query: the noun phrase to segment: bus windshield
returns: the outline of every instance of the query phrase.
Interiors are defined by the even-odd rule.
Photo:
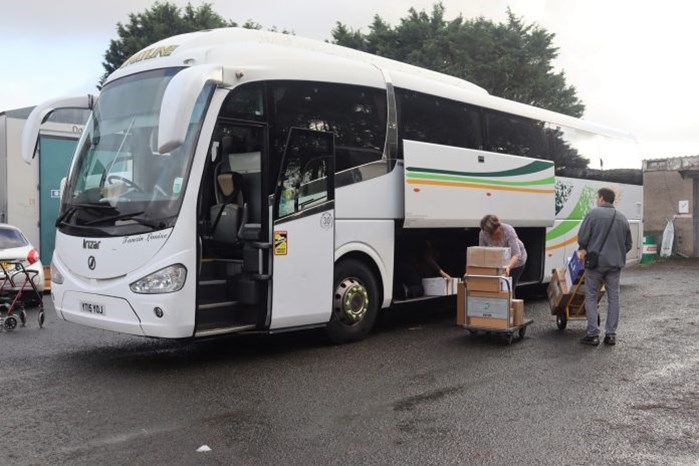
[[[162,99],[168,83],[181,68],[172,68],[149,71],[117,80],[105,86],[85,128],[71,167],[63,196],[61,212],[56,225],[60,228],[77,228],[84,234],[118,236],[142,233],[172,227],[179,212],[196,141],[213,86],[206,87],[199,97],[183,145],[169,153],[159,153],[157,149],[158,124]]]

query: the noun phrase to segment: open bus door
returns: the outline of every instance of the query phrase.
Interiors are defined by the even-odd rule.
[[[335,154],[333,133],[292,128],[289,133],[276,189],[273,211],[273,249],[272,312],[270,329],[305,326],[329,322],[332,310],[333,288],[335,218],[334,195]]]

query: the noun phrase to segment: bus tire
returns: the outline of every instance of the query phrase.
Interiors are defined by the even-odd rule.
[[[338,262],[335,267],[334,280],[333,307],[331,318],[326,327],[327,334],[331,341],[337,344],[349,343],[363,339],[369,334],[375,322],[380,304],[378,288],[376,278],[367,265],[355,259],[349,259]]]

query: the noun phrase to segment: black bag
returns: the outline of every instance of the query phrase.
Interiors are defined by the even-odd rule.
[[[594,269],[598,267],[599,259],[599,253],[595,251],[589,251],[585,256],[584,263],[584,267],[587,269]]]
[[[595,251],[590,251],[586,253],[584,261],[584,267],[587,269],[594,269],[598,267],[599,263],[599,252]],[[600,251],[602,250],[605,244],[609,234],[614,222],[616,214],[616,210],[615,210],[611,221],[607,230],[603,241],[600,247]]]

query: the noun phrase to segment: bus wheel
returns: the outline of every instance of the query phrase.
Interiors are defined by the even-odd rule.
[[[333,310],[331,318],[326,328],[327,333],[332,342],[339,344],[361,340],[366,337],[371,330],[375,322],[379,306],[376,279],[368,267],[361,262],[353,259],[349,259],[337,263],[335,269],[335,288],[333,298]]]

